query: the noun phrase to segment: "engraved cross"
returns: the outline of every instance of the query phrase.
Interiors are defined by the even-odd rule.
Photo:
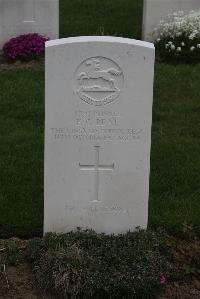
[[[82,165],[84,164],[79,163],[79,166],[81,170],[94,170],[95,172],[95,199],[91,202],[100,202],[99,197],[99,171],[102,170],[113,170],[114,168],[114,163],[109,165],[102,164],[101,166],[99,157],[100,151],[100,147],[101,146],[97,145],[95,146],[94,147],[95,157],[95,161],[93,165],[88,164]]]

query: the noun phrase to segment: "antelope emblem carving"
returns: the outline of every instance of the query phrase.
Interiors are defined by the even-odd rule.
[[[84,82],[84,80],[95,79],[102,79],[108,82],[110,86],[111,89],[118,90],[118,88],[116,85],[116,83],[112,76],[119,76],[123,73],[121,71],[114,68],[110,68],[106,70],[102,70],[100,64],[100,60],[94,59],[96,60],[90,60],[86,62],[87,68],[88,66],[88,71],[84,72],[82,72],[78,75],[78,79],[81,85],[83,86]]]

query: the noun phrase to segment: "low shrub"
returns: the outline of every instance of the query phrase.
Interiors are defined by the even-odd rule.
[[[185,14],[181,11],[169,15],[167,19],[160,21],[158,27],[154,29],[154,33],[153,34],[155,42],[156,52],[157,56],[162,60],[167,62],[188,63],[195,63],[200,62],[200,10],[196,12],[192,11],[187,15],[183,15]]]
[[[11,61],[20,60],[25,61],[34,59],[44,54],[45,48],[45,43],[48,39],[47,37],[40,35],[36,33],[29,33],[31,34],[26,34],[18,36],[14,38],[12,38],[7,42],[5,44],[3,48],[3,53],[6,59],[10,60]]]
[[[151,298],[155,298],[154,296],[164,285],[170,269],[166,256],[166,245],[162,234],[150,231],[139,230],[122,235],[115,236],[111,235],[98,234],[93,231],[85,231],[79,230],[76,232],[71,232],[59,235],[55,234],[48,234],[42,239],[34,239],[30,241],[27,250],[27,255],[33,266],[38,284],[43,290],[50,291],[58,297],[65,298]]]

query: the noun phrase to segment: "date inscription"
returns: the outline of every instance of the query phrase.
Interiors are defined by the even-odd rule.
[[[126,128],[121,125],[121,117],[119,113],[111,111],[81,111],[77,110],[79,111],[75,111],[74,117],[74,121],[71,126],[57,127],[51,128],[51,138],[58,141],[60,140],[83,141],[127,141],[140,140],[142,133],[142,129],[138,128]]]

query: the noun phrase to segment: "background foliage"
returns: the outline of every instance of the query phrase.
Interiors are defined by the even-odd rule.
[[[60,37],[76,36],[83,35],[114,35],[126,37],[130,37],[138,39],[141,37],[142,23],[142,16],[143,0],[74,0],[60,0]]]
[[[184,63],[200,63],[200,10],[195,12],[193,11],[186,15],[182,12],[175,12],[167,17],[166,20],[161,20],[156,29],[154,33],[157,38],[155,42],[157,56],[163,61],[167,62]]]

